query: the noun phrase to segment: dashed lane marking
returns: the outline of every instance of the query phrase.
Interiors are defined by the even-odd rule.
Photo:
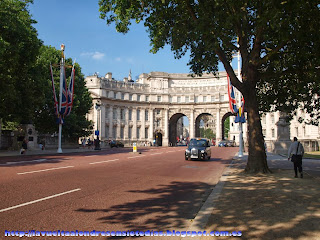
[[[49,171],[62,169],[75,167],[73,166],[66,166],[64,167],[53,168],[40,170],[26,172],[18,173],[16,174],[21,175],[35,173]]]
[[[106,161],[92,162],[88,164],[97,164],[111,162],[120,160],[118,159],[114,159],[112,160],[104,160]]]

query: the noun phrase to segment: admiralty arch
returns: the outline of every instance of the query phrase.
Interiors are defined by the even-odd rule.
[[[119,140],[130,146],[134,141],[139,145],[148,144],[156,142],[157,145],[164,146],[174,145],[178,136],[177,132],[177,128],[181,127],[181,120],[183,116],[187,117],[188,121],[187,133],[189,138],[200,137],[200,133],[199,128],[202,117],[206,116],[210,118],[209,123],[214,130],[217,142],[224,138],[223,121],[232,114],[229,109],[226,72],[219,72],[217,77],[211,74],[203,74],[201,77],[197,76],[193,77],[188,74],[174,74],[162,72],[152,72],[148,74],[142,73],[136,81],[132,81],[130,74],[121,81],[114,80],[111,73],[107,73],[103,78],[96,74],[86,77],[86,85],[93,99],[93,108],[86,118],[94,122],[94,129],[98,131],[101,142],[112,139]],[[246,138],[246,132],[243,137]]]

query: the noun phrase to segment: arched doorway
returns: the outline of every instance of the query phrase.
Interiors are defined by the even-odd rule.
[[[178,145],[177,144],[177,142],[184,144],[185,143],[186,145],[186,142],[189,137],[189,121],[185,114],[179,113],[177,113],[172,116],[169,121],[169,145],[174,146]]]
[[[162,146],[162,138],[163,136],[161,132],[160,131],[155,133],[156,146]]]
[[[229,112],[225,114],[222,118],[221,126],[222,130],[221,128],[222,134],[222,138],[224,141],[227,137],[228,139],[228,134],[230,130],[230,122],[226,122],[226,120],[230,121],[230,116],[236,116],[236,114],[231,114],[233,113]]]
[[[202,113],[196,118],[195,125],[195,137],[205,137],[211,139],[215,139],[216,137],[216,125],[214,117],[211,114],[207,113]]]

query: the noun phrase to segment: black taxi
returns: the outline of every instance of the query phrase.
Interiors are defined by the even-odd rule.
[[[210,160],[211,156],[211,153],[210,142],[208,139],[204,138],[192,138],[189,143],[187,148],[185,151],[185,160],[194,160],[192,159],[199,160]]]

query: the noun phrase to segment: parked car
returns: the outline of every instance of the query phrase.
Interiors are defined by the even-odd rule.
[[[227,146],[230,147],[235,147],[236,145],[235,141],[231,140],[227,140]]]
[[[185,160],[194,160],[192,159],[201,160],[210,160],[211,156],[211,152],[210,143],[208,139],[202,138],[192,138],[189,143],[188,147],[185,151]]]
[[[120,147],[124,147],[124,144],[122,142],[113,140],[110,142],[110,146],[111,148],[116,147],[116,148]]]
[[[218,147],[227,147],[227,141],[225,140],[223,140],[218,143]]]

